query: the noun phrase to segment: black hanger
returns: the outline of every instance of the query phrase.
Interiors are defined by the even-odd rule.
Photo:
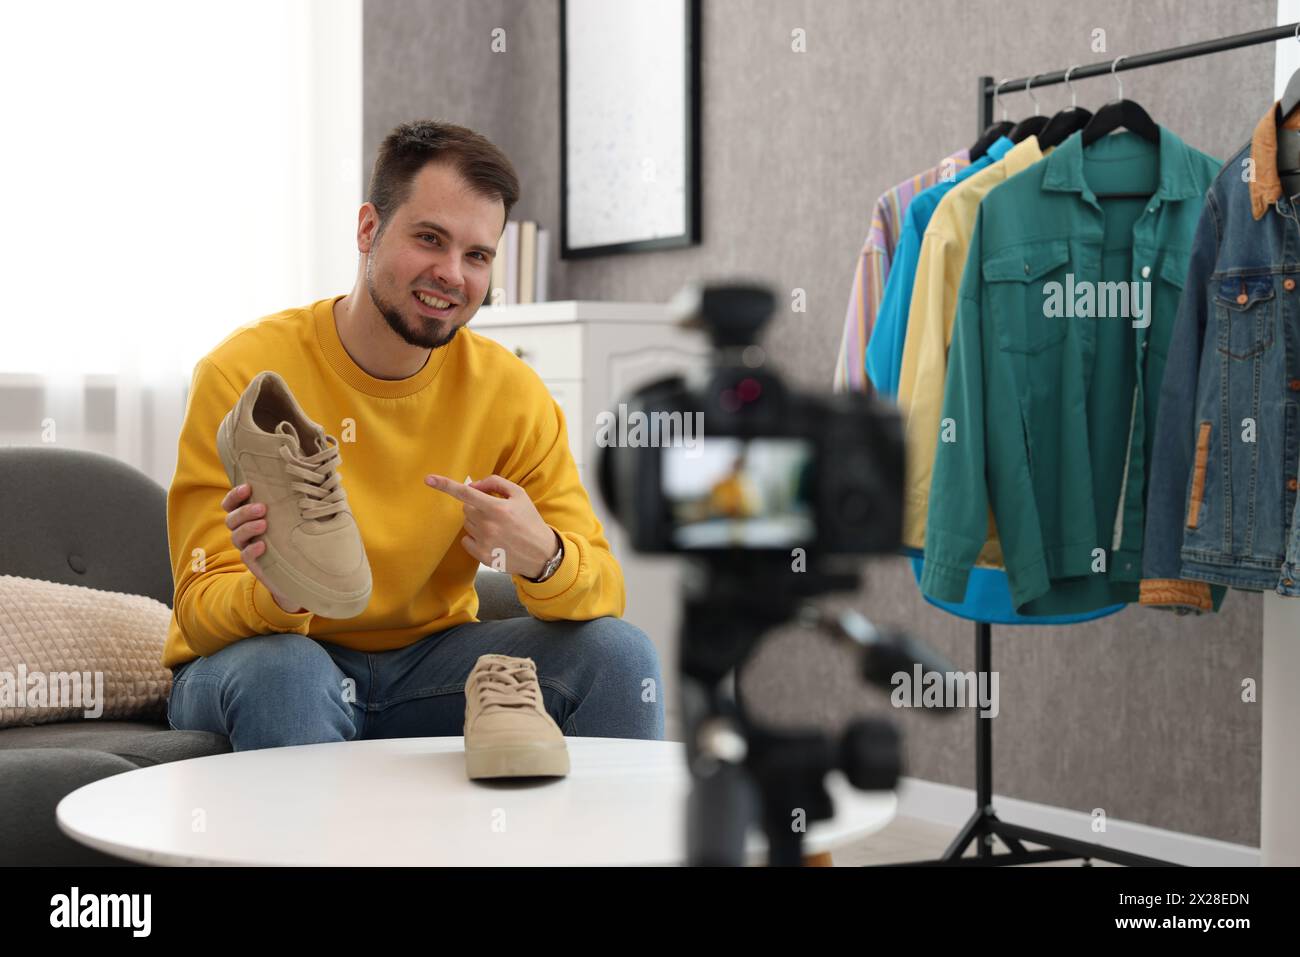
[[[1011,131],[1006,134],[1013,142],[1018,143],[1033,135],[1038,135],[1049,124],[1049,117],[1037,114],[1026,118],[1016,125]]]
[[[1278,173],[1287,196],[1296,196],[1300,191],[1300,157],[1297,155],[1296,131],[1284,131],[1283,126],[1288,117],[1300,104],[1300,70],[1297,70],[1290,79],[1285,90],[1276,107],[1274,119],[1277,130],[1277,161]],[[1297,26],[1297,39],[1300,39],[1300,26]]]
[[[970,149],[970,161],[974,161],[986,154],[988,149],[996,140],[1010,132],[1015,124],[1006,120],[996,122],[987,129]]]
[[[971,147],[969,151],[969,160],[973,162],[986,154],[988,149],[996,140],[1010,132],[1016,124],[1007,120],[1005,106],[1002,106],[1003,119],[990,125]],[[995,100],[1001,106],[1000,91],[1002,83],[1006,82],[1004,78],[995,88]]]
[[[1291,77],[1279,102],[1279,114],[1276,119],[1279,126],[1300,104],[1300,70],[1297,70]],[[1300,24],[1296,31],[1296,39],[1300,41]]]
[[[1122,82],[1115,76],[1118,85],[1118,99],[1101,107],[1080,133],[1082,146],[1086,148],[1113,131],[1122,127],[1138,135],[1159,147],[1160,139],[1159,128],[1144,109],[1135,101],[1123,99]],[[1149,199],[1152,194],[1131,192],[1098,194],[1098,199]],[[1112,62],[1111,73],[1115,75],[1115,67],[1125,57],[1121,56]]]
[[[1284,130],[1283,126],[1288,117],[1300,106],[1300,69],[1291,77],[1275,109],[1274,120],[1277,131],[1277,170],[1286,194],[1291,197],[1300,194],[1300,146],[1297,142],[1296,131]],[[1295,37],[1300,41],[1300,25],[1297,25]]]
[[[1125,128],[1154,144],[1159,145],[1159,128],[1142,106],[1131,100],[1123,100],[1107,104],[1098,111],[1082,130],[1082,144],[1086,147],[1094,143],[1099,139],[1120,128]]]
[[[1119,99],[1102,106],[1082,130],[1082,145],[1086,148],[1104,136],[1120,128],[1124,128],[1159,146],[1159,128],[1144,108],[1134,101],[1123,98],[1122,81],[1116,76],[1116,80],[1119,85]],[[1111,73],[1115,75],[1115,67],[1124,57],[1120,56],[1112,64]]]
[[[1071,66],[1065,73],[1064,82],[1071,95],[1071,106],[1054,115],[1043,130],[1037,134],[1040,147],[1044,150],[1059,145],[1072,134],[1084,128],[1094,115],[1091,111],[1077,106],[1077,98],[1070,84],[1069,77],[1076,66]]]
[[[1279,121],[1284,121],[1290,113],[1300,106],[1300,70],[1297,70],[1290,79],[1283,95],[1280,100],[1279,113]]]
[[[1032,135],[1037,135],[1049,123],[1049,118],[1040,114],[1037,98],[1032,94],[1032,81],[1035,77],[1030,77],[1026,82],[1025,92],[1029,94],[1034,103],[1035,110],[1033,115],[1017,123],[1011,131],[1006,134],[1015,144],[1023,141]]]
[[[1087,109],[1072,106],[1056,114],[1038,135],[1039,145],[1043,150],[1058,146],[1074,133],[1085,128],[1095,115]]]

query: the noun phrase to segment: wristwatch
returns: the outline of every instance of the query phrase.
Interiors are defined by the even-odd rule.
[[[550,578],[558,568],[562,562],[564,554],[564,545],[563,538],[557,532],[556,536],[559,541],[559,545],[557,550],[544,567],[539,577],[534,578],[526,576],[520,576],[533,583],[540,583],[544,582]]]

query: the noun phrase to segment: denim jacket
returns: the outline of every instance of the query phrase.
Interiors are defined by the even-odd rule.
[[[1253,590],[1275,589],[1285,595],[1300,596],[1300,516],[1296,513],[1300,412],[1300,226],[1295,205],[1283,195],[1276,173],[1274,110],[1268,111],[1251,142],[1228,161],[1212,184],[1194,237],[1187,278],[1162,383],[1145,539],[1142,602],[1149,603],[1169,581],[1182,578]]]

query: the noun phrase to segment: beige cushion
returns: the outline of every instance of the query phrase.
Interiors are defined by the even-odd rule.
[[[87,719],[165,721],[172,675],[160,662],[171,613],[167,606],[152,598],[0,574],[0,728]]]

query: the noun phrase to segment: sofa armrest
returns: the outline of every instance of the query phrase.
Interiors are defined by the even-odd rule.
[[[528,617],[528,611],[519,600],[512,577],[508,574],[480,566],[475,579],[475,586],[479,599],[478,619],[484,621],[523,617]]]

